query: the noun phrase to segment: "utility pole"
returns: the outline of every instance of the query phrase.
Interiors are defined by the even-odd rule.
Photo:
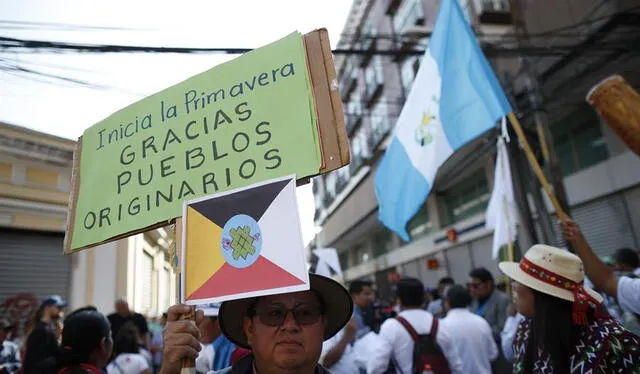
[[[561,207],[569,217],[571,214],[562,172],[553,144],[553,137],[549,128],[548,117],[544,107],[543,97],[538,79],[538,75],[534,65],[532,64],[527,56],[522,54],[522,71],[525,77],[525,84],[528,94],[528,99],[533,111],[533,121],[536,127],[542,151],[550,177],[554,192]],[[511,10],[519,48],[530,43],[523,12],[518,0],[511,0]],[[543,231],[548,231],[550,228],[545,226],[553,225],[553,222],[543,222],[548,220],[542,218],[543,214],[547,219],[546,203],[542,202],[542,206],[537,204],[538,215],[543,226]],[[573,252],[571,246],[567,243],[569,250]],[[538,200],[537,196],[534,192],[534,200]],[[545,238],[549,242],[555,238]],[[545,232],[545,237],[549,234]]]

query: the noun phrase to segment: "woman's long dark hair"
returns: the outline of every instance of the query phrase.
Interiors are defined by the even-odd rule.
[[[575,351],[575,347],[578,342],[582,331],[585,327],[573,324],[572,315],[572,302],[555,297],[532,289],[534,297],[534,314],[531,319],[529,340],[527,344],[527,349],[524,360],[524,373],[533,373],[534,364],[538,355],[538,349],[548,354],[555,373],[560,374],[569,373],[569,358]],[[594,320],[594,310],[590,307],[587,312],[587,320],[590,325]]]
[[[123,324],[114,340],[114,349],[113,356],[116,357],[120,354],[125,353],[140,353],[140,345],[138,339],[138,330],[134,323],[129,321]]]
[[[60,349],[53,359],[49,361],[46,365],[45,373],[56,373],[62,369],[77,366],[81,364],[91,363],[91,354],[99,347],[103,339],[109,339],[111,333],[109,322],[102,313],[87,308],[73,313],[66,318],[62,334],[62,340]]]

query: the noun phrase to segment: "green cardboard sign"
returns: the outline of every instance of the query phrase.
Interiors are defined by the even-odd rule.
[[[72,212],[67,235],[72,234],[65,247],[67,252],[79,249],[180,216],[183,201],[295,173],[299,178],[316,174],[322,165],[312,92],[302,34],[294,33],[278,41],[245,54],[146,98],[121,110],[86,130],[82,138],[77,191],[73,191]]]

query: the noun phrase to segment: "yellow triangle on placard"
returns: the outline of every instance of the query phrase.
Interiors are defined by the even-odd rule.
[[[223,228],[217,225],[192,208],[187,206],[186,218],[185,247],[185,267],[186,271],[185,278],[185,296],[187,297],[200,287],[226,263],[220,250],[221,239]]]

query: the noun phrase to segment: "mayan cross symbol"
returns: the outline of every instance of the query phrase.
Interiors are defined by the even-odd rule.
[[[247,256],[255,254],[256,250],[253,244],[254,238],[250,234],[250,226],[241,226],[243,227],[234,228],[229,231],[230,235],[232,239],[230,246],[233,250],[232,256],[236,260],[240,257],[246,260]]]

